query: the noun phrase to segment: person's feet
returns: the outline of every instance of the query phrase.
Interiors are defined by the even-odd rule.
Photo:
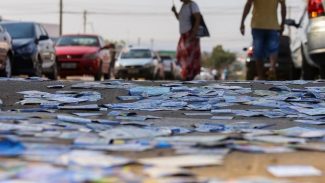
[[[276,70],[271,68],[270,68],[267,73],[267,79],[270,80],[276,80],[277,78],[276,74]]]
[[[257,80],[265,80],[265,77],[264,64],[263,60],[257,60],[256,63],[257,76]]]

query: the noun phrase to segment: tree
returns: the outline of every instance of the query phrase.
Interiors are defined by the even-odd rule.
[[[218,70],[220,70],[227,67],[236,61],[236,54],[232,52],[226,51],[225,51],[221,45],[217,45],[213,50],[209,58],[203,59],[203,65],[210,68],[214,68]]]

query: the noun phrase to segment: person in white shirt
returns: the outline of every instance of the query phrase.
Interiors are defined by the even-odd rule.
[[[200,39],[196,36],[199,28],[201,17],[200,10],[197,4],[190,0],[180,0],[184,3],[178,13],[175,6],[171,8],[179,22],[179,26],[180,38],[177,49],[177,60],[180,65],[182,69],[181,75],[183,80],[193,80],[196,75],[200,73],[201,65],[201,56]]]

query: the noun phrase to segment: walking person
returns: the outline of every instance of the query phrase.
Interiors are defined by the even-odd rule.
[[[114,77],[115,72],[114,67],[115,69],[116,55],[116,47],[114,43],[112,43],[108,45],[108,47],[110,51],[111,60],[110,62],[109,71],[107,75],[108,75],[108,78],[106,79],[112,79],[110,78]]]
[[[177,48],[177,59],[182,69],[181,75],[183,80],[193,80],[196,75],[200,73],[201,67],[201,57],[200,38],[195,35],[197,35],[201,19],[200,11],[198,5],[194,2],[190,0],[179,0],[183,3],[179,12],[177,12],[175,5],[171,8],[179,22],[180,39]]]
[[[268,56],[270,60],[271,65],[269,71],[267,72],[270,79],[276,79],[276,66],[277,62],[280,43],[280,36],[283,32],[285,23],[286,15],[286,5],[285,0],[247,0],[243,13],[241,22],[240,31],[242,35],[245,35],[245,20],[250,11],[253,5],[253,13],[251,24],[253,40],[253,44],[254,54],[253,56],[256,61],[256,68],[259,81],[265,79],[264,68],[264,62]],[[281,22],[279,25],[278,18],[278,14],[277,10],[279,5],[281,5]]]

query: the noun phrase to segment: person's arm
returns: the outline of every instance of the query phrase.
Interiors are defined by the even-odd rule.
[[[285,0],[280,0],[281,8],[281,26],[280,24],[281,28],[281,35],[283,32],[285,27],[285,23],[287,12],[286,4]]]
[[[243,13],[241,22],[240,31],[242,35],[245,35],[245,20],[251,9],[253,2],[253,0],[247,0],[246,4],[245,5]]]
[[[172,7],[172,12],[173,12],[177,20],[179,19],[179,15],[177,11],[175,6]]]

